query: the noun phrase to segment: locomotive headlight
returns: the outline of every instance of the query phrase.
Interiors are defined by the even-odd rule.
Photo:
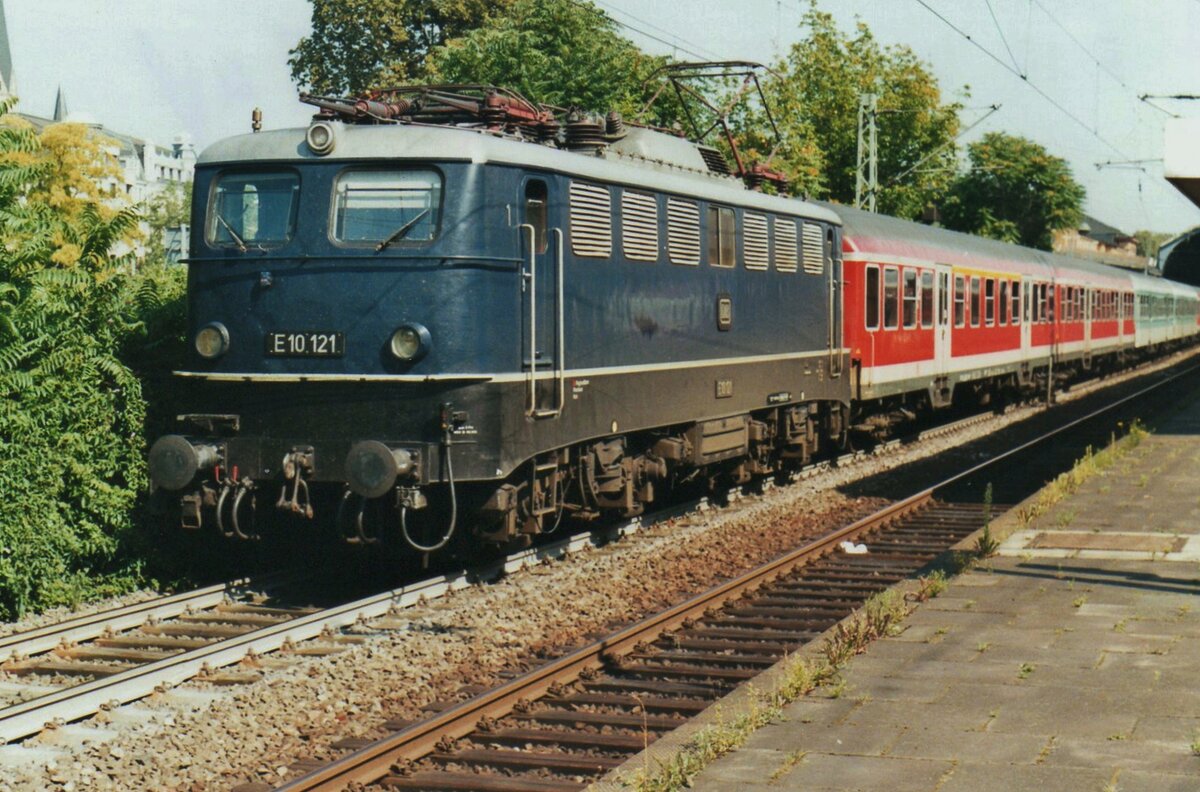
[[[194,345],[198,354],[207,359],[214,359],[225,353],[229,347],[230,339],[228,331],[222,323],[214,322],[202,328],[195,336]]]
[[[390,341],[390,350],[395,357],[406,362],[413,362],[424,356],[430,347],[431,339],[429,331],[422,325],[415,323],[407,323],[399,327],[393,334]]]
[[[328,154],[334,149],[335,139],[333,127],[326,122],[318,121],[310,125],[306,132],[306,143],[315,154],[323,156]]]

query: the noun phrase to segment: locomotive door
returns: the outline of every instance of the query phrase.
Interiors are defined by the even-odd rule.
[[[522,260],[521,285],[523,314],[521,348],[523,369],[526,373],[526,415],[535,418],[553,418],[559,415],[563,406],[565,361],[563,317],[563,235],[561,229],[549,227],[549,197],[546,182],[539,179],[529,179],[523,184],[522,213],[519,228]]]

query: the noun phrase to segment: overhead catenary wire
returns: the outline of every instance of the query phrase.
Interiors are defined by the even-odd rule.
[[[1012,62],[1014,67],[1022,77],[1026,77],[1026,72],[1018,63],[995,13],[991,0],[985,0],[989,13]]]
[[[1099,133],[1100,132],[1064,106],[1048,93],[1029,79],[1027,75],[1014,68],[986,47],[981,44],[965,31],[956,25],[934,8],[925,0],[914,0],[920,5],[996,63],[1002,68],[1020,79],[1051,105],[1107,147],[1125,159],[1132,159],[1124,151]]]
[[[668,36],[672,37],[675,41],[670,41],[619,19],[609,16],[617,25],[669,47],[701,60],[722,59],[713,52],[660,27],[638,17],[622,9],[617,8],[601,0],[595,0],[595,4],[615,13],[620,14],[636,21],[641,24],[659,31]],[[587,3],[577,0],[570,1],[581,7],[589,7]]]

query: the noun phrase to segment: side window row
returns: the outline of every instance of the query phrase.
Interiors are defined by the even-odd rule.
[[[802,267],[807,274],[824,274],[827,255],[825,231],[820,224],[791,218],[746,211],[742,213],[742,257],[746,270],[766,271],[773,265],[778,272],[795,273]],[[737,217],[734,208],[711,204],[704,204],[705,246],[701,245],[701,203],[667,196],[665,200],[666,251],[668,260],[676,265],[699,266],[703,249],[710,267],[735,268],[737,259]],[[609,258],[613,255],[613,209],[610,188],[573,180],[569,189],[569,211],[571,248],[576,257]],[[631,261],[658,261],[660,246],[659,201],[656,195],[624,189],[620,192],[620,251]]]
[[[865,272],[865,292],[864,323],[867,330],[927,327],[934,326],[934,271],[908,267],[886,266],[882,268],[878,265],[867,265]],[[968,320],[973,328],[984,324],[990,326],[1020,323],[1020,282],[1001,279],[959,276],[954,276],[953,313],[955,327],[964,327]],[[939,302],[943,322],[948,321],[949,297],[946,293],[947,280],[943,277],[943,288]]]

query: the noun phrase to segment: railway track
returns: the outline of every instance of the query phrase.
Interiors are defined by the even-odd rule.
[[[414,723],[393,721],[384,725],[393,732],[379,740],[345,740],[333,746],[349,753],[330,762],[304,761],[291,766],[304,774],[278,788],[282,792],[340,790],[356,784],[408,790],[471,790],[503,792],[566,792],[585,788],[736,688],[825,632],[877,593],[918,572],[1006,508],[1001,505],[985,506],[979,496],[1005,465],[1025,464],[1050,441],[1199,369],[1193,366],[898,502],[858,522],[832,532],[750,572],[488,690],[463,689],[457,699],[428,706],[429,717]],[[271,788],[249,783],[237,789],[247,792]]]
[[[286,586],[301,588],[296,577],[283,575],[231,581],[73,618],[48,626],[0,637],[0,745],[27,738],[49,725],[76,721],[116,704],[128,703],[199,676],[222,685],[255,682],[260,674],[252,670],[220,672],[245,660],[308,641],[302,654],[332,654],[364,638],[339,634],[344,627],[361,622],[385,631],[388,627],[370,624],[408,606],[537,563],[634,533],[646,525],[706,507],[708,499],[700,497],[615,526],[583,532],[561,540],[515,553],[504,559],[470,570],[459,570],[326,609],[285,604],[271,592]],[[796,475],[805,479],[834,467],[847,467],[901,449],[902,440],[896,440],[868,452],[855,452],[809,465]],[[948,435],[988,420],[990,413],[949,422],[911,440]]]
[[[298,654],[329,654],[365,638],[342,634],[345,627],[359,622],[386,632],[388,615],[397,610],[517,569],[638,531],[642,525],[677,515],[703,505],[702,498],[602,531],[588,532],[516,554],[473,571],[461,570],[323,610],[274,602],[270,591],[285,584],[285,576],[231,582],[155,599],[0,638],[0,707],[0,744],[17,741],[41,731],[46,725],[80,720],[116,703],[128,703],[199,676],[218,683],[252,682],[259,675],[251,669],[220,673],[219,669],[307,641]],[[899,450],[905,443],[950,435],[991,419],[990,412],[957,420],[881,446],[808,466],[796,478],[807,478],[833,466],[846,467]],[[726,643],[716,634],[694,638],[711,643],[679,648],[692,653],[705,645],[714,654],[737,654],[735,633]],[[785,643],[765,641],[758,666]],[[677,714],[696,709],[704,699],[681,705]],[[648,706],[657,706],[669,718],[664,702],[648,700]],[[536,730],[523,727],[508,738]],[[722,678],[733,680],[739,677],[736,669]],[[813,621],[805,635],[820,627]],[[596,700],[601,711],[610,704]],[[586,703],[577,698],[570,707]],[[664,654],[660,660],[678,660]]]

